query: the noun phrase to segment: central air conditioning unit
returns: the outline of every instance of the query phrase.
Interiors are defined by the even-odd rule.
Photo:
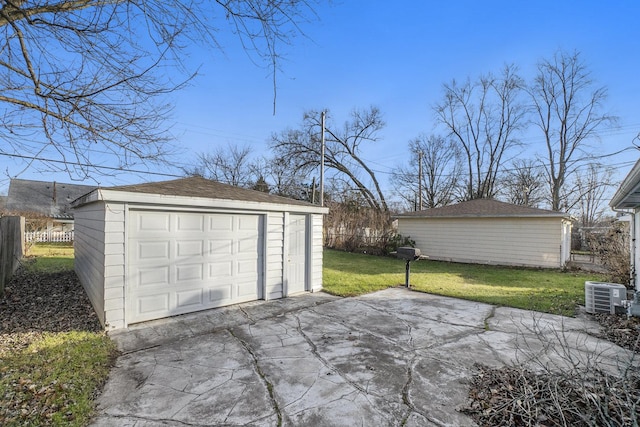
[[[589,281],[585,281],[585,309],[587,313],[603,313],[616,314],[616,307],[623,307],[623,300],[626,300],[626,294],[627,290],[626,286],[620,284]]]

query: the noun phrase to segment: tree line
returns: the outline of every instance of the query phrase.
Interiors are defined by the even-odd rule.
[[[602,196],[611,182],[611,171],[593,159],[599,132],[616,124],[617,118],[606,111],[607,90],[591,77],[591,72],[578,52],[557,51],[551,58],[539,60],[534,78],[528,82],[521,77],[515,65],[506,65],[498,74],[490,73],[459,82],[455,80],[442,85],[442,95],[432,108],[438,132],[419,135],[407,143],[410,161],[393,169],[392,178],[396,196],[402,203],[401,209],[433,208],[461,201],[483,198],[500,198],[515,204],[548,208],[558,211],[577,211],[585,223],[595,221],[600,213]],[[230,146],[208,153],[199,153],[196,167],[188,171],[233,184],[269,191],[286,196],[310,200],[317,197],[315,183],[307,177],[316,176],[321,156],[321,111],[309,110],[304,114],[300,125],[273,134],[270,140],[271,156],[251,160],[249,148]],[[329,178],[328,197],[346,199],[380,212],[390,212],[389,196],[382,191],[376,172],[363,157],[369,147],[380,142],[380,132],[386,125],[379,107],[355,108],[346,120],[338,124],[328,110],[325,128],[325,166]],[[525,135],[541,141],[533,146],[522,140]],[[533,147],[541,151],[535,158],[526,157]]]
[[[224,32],[236,35],[245,49],[266,65],[275,79],[281,47],[302,33],[300,25],[315,19],[314,1],[301,0],[287,1],[256,0],[203,2],[194,0],[172,2],[61,1],[6,1],[0,4],[0,36],[4,58],[0,63],[0,102],[6,108],[2,117],[0,155],[30,159],[54,170],[65,170],[76,180],[101,171],[105,157],[116,159],[123,170],[137,164],[163,161],[170,153],[171,136],[165,123],[171,112],[170,95],[196,75],[183,60],[192,44],[219,50]],[[412,158],[393,170],[394,194],[384,194],[376,171],[363,155],[372,144],[379,144],[385,124],[381,110],[374,106],[355,109],[342,121],[327,110],[326,139],[327,197],[386,214],[397,208],[394,200],[401,199],[404,209],[428,208],[476,198],[499,197],[515,203],[567,211],[578,208],[588,217],[596,215],[600,194],[610,183],[610,173],[596,162],[589,162],[598,133],[617,121],[605,110],[606,88],[597,84],[579,53],[561,51],[538,62],[534,78],[525,82],[515,65],[507,65],[497,72],[442,84],[442,94],[432,105],[433,116],[438,125],[435,132],[419,135],[406,143]],[[308,110],[299,125],[271,135],[269,157],[253,158],[248,147],[229,146],[197,155],[195,166],[185,172],[305,200],[318,201],[317,181],[320,158],[320,111]],[[521,139],[526,133],[542,140],[536,158],[522,157],[528,145]]]

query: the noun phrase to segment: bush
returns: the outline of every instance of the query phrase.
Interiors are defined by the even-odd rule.
[[[408,236],[404,236],[399,234],[395,234],[385,244],[384,248],[385,256],[395,251],[400,247],[408,246],[411,247],[415,247],[415,241]]]
[[[621,283],[629,286],[631,274],[630,257],[630,236],[628,223],[618,221],[612,224],[609,230],[602,234],[591,236],[591,240],[590,245],[593,249],[594,253],[599,257],[603,265],[607,270],[607,280],[617,283]]]

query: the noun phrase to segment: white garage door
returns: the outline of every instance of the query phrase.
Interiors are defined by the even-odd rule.
[[[259,215],[178,212],[131,211],[129,216],[128,283],[126,316],[128,324],[258,299],[259,289],[262,284],[262,221]]]

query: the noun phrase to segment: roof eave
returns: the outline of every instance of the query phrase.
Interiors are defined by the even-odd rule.
[[[131,205],[143,205],[147,204],[205,208],[214,208],[235,209],[259,211],[280,211],[284,210],[305,213],[320,213],[324,214],[328,213],[329,208],[311,205],[304,205],[280,203],[251,201],[191,196],[185,196],[167,195],[152,193],[130,192],[116,190],[102,189],[97,189],[92,192],[74,201],[72,205],[75,208],[98,201],[102,201],[128,203]]]
[[[609,203],[609,206],[613,209],[626,209],[640,207],[640,160],[638,160],[623,181]]]
[[[569,214],[559,212],[556,214],[479,214],[481,215],[475,214],[447,215],[436,215],[432,216],[426,215],[397,215],[396,218],[405,218],[409,219],[413,218],[426,219],[445,219],[468,218],[561,218],[572,219],[571,215]]]

